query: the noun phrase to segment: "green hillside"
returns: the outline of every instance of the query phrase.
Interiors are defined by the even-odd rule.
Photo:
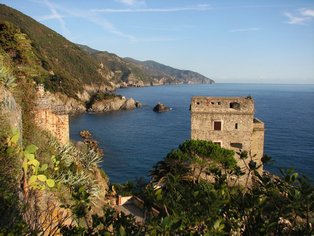
[[[156,62],[152,60],[144,61],[140,61],[130,58],[125,58],[123,59],[131,64],[135,64],[136,65],[141,69],[145,71],[153,77],[160,78],[165,77],[169,79],[170,80],[174,80],[174,82],[191,83],[214,83],[214,81],[196,72],[191,71],[187,70],[181,70]]]
[[[187,70],[182,70],[176,69],[171,67],[151,60],[147,61],[140,61],[130,58],[122,58],[114,54],[104,51],[98,51],[87,46],[83,45],[77,45],[82,49],[90,54],[106,67],[115,72],[115,81],[117,82],[121,81],[127,82],[131,80],[136,81],[143,81],[147,85],[160,82],[161,84],[168,83],[176,84],[183,83],[214,83],[214,81],[196,72],[191,71]]]
[[[101,68],[96,60],[90,55],[82,50],[76,45],[72,43],[60,35],[29,17],[16,10],[1,4],[0,7],[0,52],[2,56],[7,59],[7,65],[14,69],[14,73],[19,77],[24,76],[30,77],[39,82],[43,82],[49,90],[56,91],[61,91],[75,98],[76,92],[82,90],[82,85],[94,83],[109,85],[108,79],[100,74],[106,75],[110,71],[106,68]],[[101,74],[97,70],[101,69]]]

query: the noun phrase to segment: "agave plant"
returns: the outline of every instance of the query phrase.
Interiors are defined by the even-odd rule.
[[[91,171],[93,170],[93,167],[95,167],[99,165],[102,161],[102,156],[98,155],[97,153],[92,150],[89,151],[85,153],[81,153],[82,155],[80,156],[81,162],[85,168],[86,168]]]
[[[76,147],[71,144],[64,145],[60,145],[60,144],[55,138],[51,138],[50,143],[50,145],[56,149],[58,153],[59,158],[62,163],[65,167],[69,167],[70,166],[74,163],[80,163],[80,161],[78,157],[79,156],[79,152]]]
[[[92,204],[96,205],[96,204],[95,200],[98,199],[100,199],[101,190],[97,184],[95,182],[93,185],[89,186],[89,188],[87,190],[90,195],[90,200]]]
[[[55,178],[57,182],[61,183],[67,186],[71,189],[74,189],[79,186],[83,186],[87,190],[90,195],[90,201],[95,204],[94,200],[98,198],[101,192],[99,187],[96,182],[92,177],[91,173],[93,170],[93,168],[100,164],[102,160],[102,157],[92,150],[85,152],[79,151],[73,144],[61,145],[53,136],[50,141],[50,145],[55,148],[58,153],[57,155],[61,165],[67,168],[61,168],[57,177]],[[77,167],[73,169],[69,168],[73,165]]]
[[[95,203],[94,199],[99,199],[99,198],[101,191],[95,180],[91,178],[92,177],[83,171],[78,172],[74,173],[72,171],[68,170],[67,172],[63,173],[60,174],[56,179],[56,181],[63,184],[67,186],[72,190],[78,188],[76,187],[84,186],[84,187],[89,194],[90,196],[90,200],[94,205]]]
[[[3,86],[8,89],[11,88],[13,88],[17,86],[17,84],[15,82],[16,78],[12,75],[10,73],[8,69],[2,66],[1,65],[0,72],[0,81]]]
[[[10,110],[15,110],[17,109],[17,105],[15,100],[11,93],[6,89],[4,89],[0,92],[2,92],[1,97],[2,95],[2,101],[0,102],[0,106],[6,108]]]
[[[67,172],[59,173],[61,174],[57,177],[57,181],[61,183],[69,186],[72,187],[79,185],[85,185],[88,183],[89,175],[83,172],[84,171],[73,173],[72,171],[68,170]]]

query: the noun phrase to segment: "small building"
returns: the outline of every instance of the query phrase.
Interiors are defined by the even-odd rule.
[[[152,217],[156,217],[160,212],[154,206],[150,209],[146,209],[145,204],[145,202],[141,199],[133,195],[129,196],[124,196],[123,198],[120,194],[119,196],[118,194],[117,203],[115,206],[115,210],[118,212],[122,212],[127,215],[132,215],[134,216],[137,223],[144,224],[147,218]]]
[[[247,151],[252,159],[248,158],[247,163],[251,160],[255,161],[258,166],[262,164],[261,159],[263,155],[264,145],[264,123],[260,120],[254,117],[254,101],[252,97],[248,96],[249,97],[193,97],[191,101],[191,139],[198,140],[206,140],[214,142],[224,148],[233,150],[238,153],[240,150]],[[242,170],[246,169],[245,164],[240,160],[238,155],[235,153],[235,157]],[[262,166],[259,171],[261,174],[262,170]]]

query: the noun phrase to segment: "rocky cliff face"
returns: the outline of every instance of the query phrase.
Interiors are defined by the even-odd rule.
[[[2,116],[6,119],[4,120],[9,123],[8,125],[17,129],[21,135],[22,133],[22,118],[21,109],[19,105],[16,102],[12,94],[0,83],[0,116]]]

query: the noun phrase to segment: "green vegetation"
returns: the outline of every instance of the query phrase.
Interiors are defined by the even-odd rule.
[[[234,158],[234,152],[220,147],[210,142],[190,140],[183,143],[154,166],[151,171],[151,180],[148,184],[142,180],[132,183],[114,185],[117,193],[122,195],[135,194],[145,200],[146,223],[140,224],[136,223],[135,218],[115,211],[107,198],[108,182],[106,174],[97,168],[102,160],[102,152],[88,131],[81,132],[85,143],[61,145],[46,132],[37,128],[34,124],[34,110],[36,95],[34,82],[43,83],[51,91],[59,91],[73,97],[82,89],[82,84],[108,85],[108,81],[103,75],[111,71],[117,72],[112,79],[126,81],[131,72],[144,81],[148,81],[151,75],[161,78],[165,75],[155,71],[165,66],[149,62],[138,63],[128,59],[123,62],[115,55],[101,54],[102,59],[99,61],[59,35],[24,15],[0,4],[0,81],[1,95],[0,123],[0,235],[53,235],[61,233],[65,235],[314,235],[314,188],[305,177],[299,175],[292,170],[282,170],[282,178],[267,174],[259,175],[257,163],[249,162],[245,173],[240,170]],[[21,105],[23,123],[19,130],[11,130],[12,121],[7,118],[8,111],[16,115],[19,109]],[[254,173],[255,179],[252,185],[241,186],[237,185],[237,179],[231,181],[230,176],[238,178],[246,174],[248,178]],[[93,101],[113,98],[115,94],[95,93]],[[249,157],[247,151],[238,152],[240,159],[245,160]],[[153,215],[151,211],[153,207],[159,210],[159,215]],[[103,68],[99,71],[99,63],[108,60],[103,63]],[[164,68],[169,74],[172,68]],[[263,161],[270,159],[264,156]]]
[[[14,74],[19,77],[26,77],[31,78],[39,83],[43,83],[47,89],[54,92],[59,91],[75,98],[77,92],[83,90],[82,85],[94,83],[98,85],[103,84],[110,87],[108,80],[103,77],[98,71],[99,65],[97,61],[74,44],[70,42],[60,35],[25,15],[13,9],[1,4],[0,7],[0,53],[6,55],[10,60],[10,66],[14,67]],[[102,74],[108,74],[109,70],[103,67]]]
[[[283,179],[268,175],[260,176],[256,170],[254,171],[257,178],[256,182],[251,188],[245,189],[239,186],[230,185],[227,180],[226,172],[212,168],[213,163],[218,162],[225,168],[230,170],[236,167],[232,160],[227,151],[208,142],[200,141],[188,141],[179,146],[178,150],[173,151],[161,162],[156,165],[152,171],[153,182],[147,196],[151,203],[160,207],[163,217],[161,223],[153,218],[152,222],[158,233],[164,234],[171,233],[185,234],[186,231],[196,235],[203,234],[226,234],[239,233],[244,235],[295,234],[301,234],[305,235],[313,233],[314,209],[314,188],[303,178],[292,171],[284,172]],[[213,183],[204,180],[205,176],[195,181],[195,164],[206,173],[214,177]],[[203,160],[209,158],[211,162],[200,162],[199,157]],[[224,154],[227,161],[222,161]],[[158,183],[159,189],[154,183]],[[175,154],[176,158],[172,158]]]
[[[18,151],[17,141],[19,137],[18,133],[13,133],[8,138],[9,131],[1,133],[0,161],[10,165],[10,169],[4,168],[0,171],[1,191],[0,199],[1,203],[0,211],[6,216],[0,223],[0,232],[7,233],[41,233],[47,230],[51,233],[61,232],[65,235],[207,235],[235,234],[248,235],[278,235],[282,234],[295,235],[310,235],[314,233],[312,225],[314,220],[314,189],[305,178],[301,177],[292,170],[282,171],[283,178],[267,175],[260,176],[255,169],[256,181],[249,189],[228,182],[227,174],[236,173],[237,168],[232,151],[224,149],[210,142],[189,140],[179,145],[178,149],[172,150],[165,158],[154,166],[151,172],[152,179],[150,183],[146,184],[141,180],[134,184],[129,182],[125,185],[115,185],[116,192],[123,195],[136,194],[145,200],[146,220],[144,225],[136,223],[135,218],[115,211],[109,205],[99,205],[95,208],[100,197],[100,190],[93,175],[99,162],[100,158],[95,159],[94,151],[82,147],[78,149],[72,145],[61,146],[53,139],[47,144],[45,150],[41,150],[33,145],[28,145],[24,150]],[[44,223],[38,219],[61,209],[69,209],[72,214]],[[55,199],[47,205],[37,204],[30,199],[40,199],[40,192],[47,194],[53,194]],[[55,188],[59,191],[51,191],[49,187],[54,185],[47,182],[50,177],[56,183]],[[157,208],[160,213],[156,216],[149,214],[151,207]],[[17,197],[21,190],[26,197],[23,202]],[[82,134],[86,139],[91,139],[91,134],[85,130]],[[68,219],[74,220],[75,224],[63,224]],[[22,180],[23,190],[18,189]],[[29,187],[26,194],[25,186]],[[6,130],[6,125],[0,130]],[[21,171],[23,165],[25,171]],[[27,176],[26,182],[23,176]],[[52,208],[46,207],[52,204]],[[103,206],[103,211],[99,210]]]
[[[227,180],[225,172],[211,167],[215,164],[223,166],[225,170],[233,170],[236,166],[231,152],[209,142],[201,141],[186,141],[176,150],[171,151],[167,156],[152,169],[152,181],[144,188],[139,188],[134,184],[129,182],[124,185],[115,185],[117,192],[126,194],[135,193],[140,195],[145,201],[147,213],[153,207],[159,209],[160,213],[157,217],[148,214],[144,225],[137,225],[134,218],[126,216],[122,213],[118,214],[106,206],[102,217],[93,215],[93,227],[65,227],[61,230],[69,235],[78,232],[82,235],[86,234],[107,235],[201,235],[310,235],[314,233],[313,225],[314,221],[314,189],[304,177],[300,177],[292,170],[283,171],[283,178],[278,177],[267,174],[261,176],[255,170],[256,182],[251,188],[230,185]],[[214,177],[211,182],[201,178],[194,178],[196,168],[202,168],[204,172]],[[224,162],[223,156],[229,160]],[[206,164],[199,159],[206,160]],[[140,194],[137,189],[141,189]]]
[[[191,71],[187,70],[181,70],[170,67],[151,60],[145,61],[140,61],[130,58],[124,58],[124,60],[131,69],[132,73],[134,73],[137,77],[142,78],[143,81],[146,82],[152,81],[154,78],[161,79],[163,78],[166,79],[166,83],[186,83],[190,82],[201,83],[214,83],[214,81],[196,72]]]
[[[83,45],[77,45],[81,48],[90,54],[99,62],[103,65],[108,68],[115,73],[115,78],[114,76],[113,81],[118,82],[129,82],[129,77],[131,73],[135,80],[142,81],[146,84],[150,84],[157,81],[154,79],[160,80],[165,78],[165,83],[187,83],[191,81],[198,83],[213,83],[214,81],[198,73],[192,71],[176,69],[153,61],[140,61],[130,58],[121,58],[114,54],[103,51],[103,52],[95,50]]]
[[[15,82],[16,78],[10,74],[9,70],[2,65],[2,67],[0,69],[0,83],[7,89],[16,87],[16,83]]]
[[[95,179],[94,175],[97,170],[97,166],[101,158],[92,151],[84,148],[85,151],[81,151],[75,147],[70,145],[66,146],[60,146],[54,139],[50,138],[50,143],[46,143],[46,150],[39,150],[38,147],[32,144],[23,149],[18,143],[20,138],[18,133],[14,130],[13,134],[8,136],[9,132],[3,133],[7,126],[1,127],[0,158],[1,169],[0,178],[0,201],[1,203],[0,212],[3,217],[0,222],[0,233],[11,233],[20,234],[23,232],[34,233],[49,232],[52,234],[58,231],[63,222],[70,218],[77,221],[80,224],[86,225],[88,211],[94,208],[97,209],[102,206],[97,206],[98,200],[105,194],[100,192],[98,184],[99,179]],[[72,214],[65,215],[60,218],[54,218],[54,214],[59,211],[63,211],[67,209],[71,210]],[[84,215],[84,221],[80,220]],[[107,191],[103,187],[102,191]],[[47,198],[49,202],[45,202]],[[56,154],[51,156],[52,153]]]
[[[55,186],[55,182],[54,179],[48,178],[47,177],[44,173],[47,169],[48,168],[48,164],[43,164],[42,166],[35,156],[35,152],[39,149],[35,145],[31,144],[33,145],[28,145],[23,152],[24,158],[22,166],[23,166],[23,176],[25,177],[30,176],[28,180],[29,181],[25,181],[29,187],[29,188],[34,189],[39,189],[43,190],[47,187],[51,188]],[[19,141],[18,140],[18,133],[11,138],[16,140],[15,142]]]
[[[9,147],[8,142],[8,137],[12,136],[9,124],[5,117],[0,115],[0,216],[0,234],[6,235],[10,233],[18,235],[19,234],[24,234],[25,231],[27,231],[27,225],[23,219],[22,214],[24,210],[24,205],[20,202],[19,195],[20,189],[19,182],[22,177],[20,169],[21,169],[21,160],[20,160],[12,155],[12,152],[8,152]]]

